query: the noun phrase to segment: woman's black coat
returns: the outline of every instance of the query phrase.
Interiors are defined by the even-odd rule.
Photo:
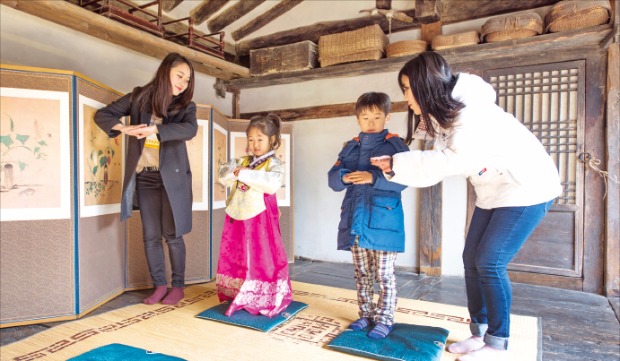
[[[174,219],[177,238],[190,232],[192,227],[192,177],[186,145],[186,141],[191,139],[197,134],[196,106],[194,102],[190,102],[187,107],[171,117],[163,118],[163,124],[158,125],[158,138],[160,142],[160,174],[171,206]],[[133,104],[130,93],[97,111],[94,118],[97,125],[112,138],[122,133],[111,128],[120,123],[120,118],[129,115],[131,125],[144,124],[149,124],[151,119],[151,113],[141,112],[137,104]],[[138,139],[132,136],[128,136],[126,146],[125,170],[122,193],[121,214],[122,222],[131,216],[133,205],[138,203],[135,196],[136,172],[136,167],[144,147],[145,139]],[[137,92],[141,88],[136,88],[133,92]]]

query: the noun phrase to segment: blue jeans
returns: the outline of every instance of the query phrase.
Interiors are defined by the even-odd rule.
[[[484,337],[484,342],[493,348],[505,350],[508,346],[512,292],[510,281],[507,271],[507,265],[514,257],[550,209],[553,201],[535,205],[519,207],[504,207],[486,210],[476,207],[474,211],[466,239],[463,256],[468,307],[471,319],[470,328],[473,335]]]

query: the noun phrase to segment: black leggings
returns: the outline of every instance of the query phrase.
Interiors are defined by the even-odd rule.
[[[146,258],[154,287],[166,285],[165,259],[163,251],[162,237],[167,241],[172,271],[172,287],[184,287],[184,281],[186,258],[186,250],[183,237],[175,237],[175,226],[171,206],[159,172],[141,172],[136,175],[136,190],[140,209]]]

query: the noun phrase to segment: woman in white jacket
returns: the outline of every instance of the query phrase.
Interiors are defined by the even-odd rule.
[[[398,79],[409,107],[409,116],[407,142],[411,142],[414,117],[416,126],[423,122],[427,130],[427,135],[434,140],[433,150],[415,150],[396,154],[391,158],[377,160],[372,163],[382,169],[391,181],[414,187],[429,187],[452,175],[465,175],[473,185],[476,193],[476,207],[471,220],[463,254],[467,297],[472,337],[448,346],[448,352],[463,354],[458,360],[500,360],[508,345],[512,294],[506,267],[549,210],[554,200],[562,191],[556,166],[538,139],[516,119],[495,104],[496,94],[492,86],[476,75],[463,73],[453,74],[449,65],[442,56],[434,52],[425,52],[406,63],[399,73]]]

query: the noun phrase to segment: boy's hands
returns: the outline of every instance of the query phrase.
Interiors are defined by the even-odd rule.
[[[348,173],[343,176],[343,180],[345,183],[360,184],[372,184],[373,180],[373,178],[372,173],[371,173],[367,171],[357,171],[349,173]]]

